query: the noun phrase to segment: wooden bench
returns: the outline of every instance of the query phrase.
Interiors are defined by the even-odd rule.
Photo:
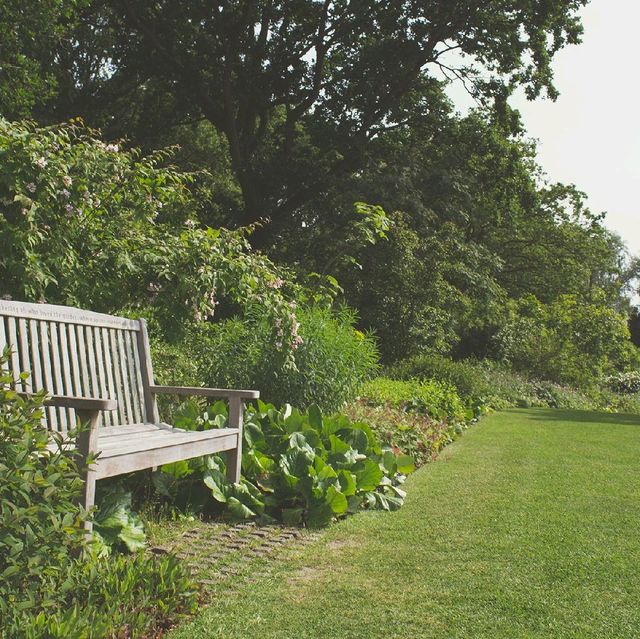
[[[76,445],[83,460],[90,454],[98,456],[91,465],[84,464],[85,486],[83,503],[87,509],[95,505],[95,480],[227,450],[227,466],[230,479],[239,481],[242,443],[243,400],[258,398],[260,392],[253,390],[228,390],[193,387],[158,386],[154,382],[146,322],[86,311],[70,307],[0,300],[0,354],[8,344],[11,351],[9,366],[17,391],[28,395],[44,389],[50,397],[46,402],[46,427],[63,435],[76,426],[78,418],[90,427],[81,433]],[[166,394],[227,398],[229,403],[229,428],[202,431],[189,431],[172,427],[160,421],[155,395]],[[30,371],[28,380],[19,380],[19,373]]]

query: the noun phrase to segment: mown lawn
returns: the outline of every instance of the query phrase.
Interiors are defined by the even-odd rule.
[[[407,483],[408,497],[405,507],[396,513],[369,513],[356,516],[330,529],[314,544],[292,553],[266,579],[220,588],[197,618],[170,634],[171,639],[224,638],[330,638],[349,639],[429,637],[440,638],[592,637],[617,639],[640,636],[640,417],[636,416],[538,409],[505,412],[489,417],[446,450],[440,460],[415,473]]]

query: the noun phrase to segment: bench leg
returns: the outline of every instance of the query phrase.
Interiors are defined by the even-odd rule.
[[[83,506],[88,510],[92,509],[95,504],[96,473],[90,470],[85,471],[84,483]],[[93,524],[92,520],[86,520],[84,524],[85,531],[90,535],[93,529]]]
[[[78,437],[77,448],[80,458],[79,462],[81,466],[83,474],[84,484],[82,504],[89,511],[95,504],[96,473],[87,463],[87,459],[90,454],[96,452],[97,448],[99,411],[78,411],[78,416],[83,424],[88,425],[88,427],[81,431]],[[93,524],[91,520],[87,520],[83,526],[90,537],[93,528]]]
[[[229,416],[228,427],[239,429],[237,448],[229,451],[228,450],[226,455],[227,459],[227,476],[232,482],[236,483],[240,482],[241,470],[242,446],[243,436],[242,430],[243,426],[243,402],[241,398],[235,397],[229,398]]]

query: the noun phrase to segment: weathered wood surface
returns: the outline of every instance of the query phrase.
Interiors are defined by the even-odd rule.
[[[46,304],[39,304],[15,301],[0,300],[0,315],[35,319],[39,320],[113,328],[118,328],[136,331],[139,330],[139,321],[70,307]]]
[[[246,390],[224,389],[197,387],[179,387],[171,386],[151,385],[150,390],[155,394],[173,394],[180,395],[203,396],[230,398],[234,397],[239,398],[255,399],[259,397],[259,391],[253,390]]]
[[[45,389],[50,397],[46,401],[46,427],[61,434],[66,448],[72,443],[67,434],[80,420],[90,426],[78,437],[77,449],[83,460],[95,455],[95,462],[83,468],[85,483],[84,503],[88,508],[93,505],[97,479],[209,454],[227,451],[229,476],[234,481],[239,481],[242,444],[242,421],[244,400],[259,398],[259,391],[165,386],[155,384],[145,321],[116,317],[68,307],[0,300],[0,352],[7,344],[11,349],[9,366],[17,391],[26,396]],[[204,431],[186,431],[161,423],[155,398],[160,393],[225,398],[229,400],[229,428]],[[28,380],[18,379],[23,370],[32,373]],[[52,450],[60,444],[52,441]]]

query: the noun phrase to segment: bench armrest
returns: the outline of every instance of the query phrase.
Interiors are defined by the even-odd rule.
[[[42,405],[74,409],[80,411],[113,411],[117,409],[117,404],[115,400],[109,399],[101,399],[82,397],[53,395],[47,397],[44,401]],[[18,393],[21,397],[28,398],[35,397],[32,393],[22,393]]]
[[[149,390],[155,394],[167,394],[184,395],[214,397],[251,399],[257,399],[260,395],[259,391],[255,390],[219,389],[197,387],[180,387],[152,385]]]

